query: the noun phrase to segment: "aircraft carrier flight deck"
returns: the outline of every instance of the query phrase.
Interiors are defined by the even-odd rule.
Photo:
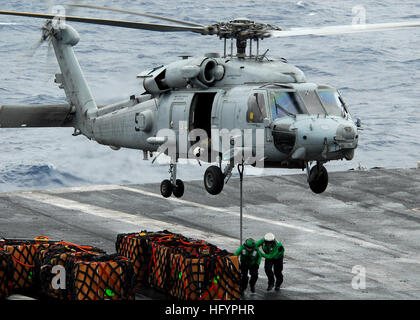
[[[308,189],[305,174],[257,177],[245,176],[244,180],[243,237],[262,238],[266,232],[273,232],[285,246],[284,271],[284,281],[280,291],[266,292],[267,280],[262,262],[259,271],[259,277],[255,296],[246,291],[245,299],[418,299],[420,295],[420,231],[420,169],[374,169],[330,173],[328,190],[319,196]],[[185,182],[185,195],[180,199],[173,197],[166,199],[160,195],[159,184],[117,185],[107,185],[48,190],[0,193],[0,221],[3,238],[30,239],[41,235],[56,240],[64,239],[75,243],[92,245],[102,248],[110,253],[114,252],[117,233],[166,230],[187,236],[202,239],[233,252],[240,246],[239,207],[240,200],[239,179],[232,178],[219,196],[211,196],[205,191],[202,181]],[[360,270],[365,272],[365,288],[354,286],[354,280]],[[137,298],[167,298],[145,292]]]

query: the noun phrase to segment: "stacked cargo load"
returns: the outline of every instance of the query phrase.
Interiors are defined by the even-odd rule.
[[[0,240],[0,299],[5,298],[14,293],[22,293],[37,298],[50,298],[64,300],[134,300],[135,294],[134,272],[132,262],[127,258],[116,254],[108,255],[101,249],[90,246],[82,246],[64,241],[51,241],[45,237],[38,237],[33,240],[16,240],[4,239]]]
[[[39,278],[36,271],[35,258],[38,251],[45,249],[56,243],[44,237],[38,237],[33,240],[28,240],[4,239],[0,241],[0,251],[9,253],[13,261],[12,284],[12,291],[18,293],[36,293],[39,283]]]
[[[36,256],[35,263],[38,267],[37,271],[39,275],[41,293],[49,297],[64,300],[71,300],[72,296],[70,279],[69,275],[73,272],[70,267],[74,261],[83,257],[86,258],[106,254],[106,252],[98,248],[90,246],[81,246],[71,243],[63,241],[59,241],[61,242],[39,251]],[[59,278],[66,282],[60,283],[54,282],[54,277],[62,271],[57,270],[57,266],[62,266],[61,270],[64,270],[66,276]],[[54,283],[57,285],[54,288]]]
[[[72,300],[134,300],[135,296],[134,269],[130,260],[117,254],[110,255],[88,256],[83,256],[72,262],[69,267],[72,271],[70,274],[70,279],[72,296]]]
[[[192,239],[166,231],[152,232],[143,231],[139,233],[123,234],[118,235],[116,249],[119,254],[124,255],[132,261],[135,266],[135,271],[139,284],[151,286],[165,292],[178,299],[185,300],[234,300],[240,298],[240,291],[239,287],[240,277],[238,257],[230,253],[202,240]]]
[[[145,231],[145,232],[126,234],[120,234],[117,236],[116,247],[116,251],[117,253],[130,259],[133,264],[134,271],[136,279],[136,286],[143,286],[148,284],[148,266],[150,262],[149,245],[154,240],[166,235],[164,232],[149,232]]]

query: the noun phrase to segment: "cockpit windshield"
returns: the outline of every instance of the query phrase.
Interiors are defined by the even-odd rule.
[[[346,112],[345,108],[339,97],[339,95],[337,91],[333,91],[329,90],[327,91],[318,91],[318,94],[327,112],[327,114],[337,116],[345,116]]]
[[[299,97],[293,92],[286,92],[270,91],[270,107],[272,114],[273,120],[281,117],[305,113],[304,109],[302,108],[302,104]]]
[[[337,91],[330,89],[322,89],[320,90],[298,90],[297,92],[272,90],[269,91],[270,108],[273,120],[287,116],[293,116],[297,114],[326,115],[346,117],[347,113],[345,106],[343,104]]]

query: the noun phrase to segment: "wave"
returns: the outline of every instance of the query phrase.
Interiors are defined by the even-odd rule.
[[[86,180],[65,172],[60,171],[53,166],[48,164],[31,165],[25,164],[19,164],[14,166],[10,165],[0,169],[0,192],[27,189],[40,189],[66,187],[77,185],[85,185],[89,183]]]

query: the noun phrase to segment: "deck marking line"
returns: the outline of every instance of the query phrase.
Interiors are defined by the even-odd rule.
[[[239,217],[239,212],[233,211],[228,209],[216,207],[199,203],[172,197],[164,198],[159,194],[136,188],[118,185],[100,185],[98,186],[72,187],[72,188],[61,189],[52,191],[52,192],[57,194],[70,191],[74,192],[99,191],[124,190],[148,196],[181,204],[227,214]],[[364,240],[327,230],[317,230],[284,222],[277,221],[257,216],[250,214],[244,213],[242,217],[252,220],[300,231],[313,234],[342,240],[365,247],[394,252],[394,250],[378,244]],[[51,191],[48,191],[48,193],[42,193],[31,191],[18,193],[18,195],[29,199],[33,199],[35,194],[40,195],[48,196]],[[54,200],[48,203],[54,206]],[[56,197],[58,200],[64,198]]]
[[[48,194],[33,192],[28,192],[17,195],[20,197],[69,210],[74,210],[99,217],[112,220],[135,225],[143,230],[146,229],[152,231],[160,231],[166,229],[176,233],[180,233],[188,237],[201,239],[220,245],[226,246],[228,242],[232,249],[239,247],[239,239],[205,231],[203,231],[187,227],[180,224],[175,224],[154,219],[145,217],[140,215],[126,213],[119,211],[84,203],[79,202]]]
[[[249,214],[244,213],[243,217],[248,219],[266,223],[297,230],[318,235],[334,238],[351,242],[358,245],[372,248],[376,248],[381,250],[392,251],[392,250],[386,247],[367,241],[349,236],[338,233],[333,231],[319,230],[312,229],[305,227],[283,222],[273,220]],[[135,188],[120,186],[120,189],[138,193],[145,195],[178,203],[191,206],[237,216],[239,217],[239,212],[232,211],[228,209],[215,207],[181,199],[172,197],[168,198],[164,198],[159,194],[154,193]]]

